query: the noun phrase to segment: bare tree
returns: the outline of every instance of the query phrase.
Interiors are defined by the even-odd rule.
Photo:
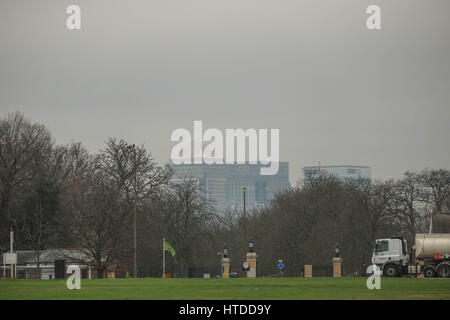
[[[23,191],[32,178],[34,172],[31,168],[34,164],[44,154],[50,152],[52,145],[52,139],[49,131],[42,124],[33,123],[25,118],[21,113],[17,112],[9,115],[0,120],[0,244],[4,243],[7,239],[6,235],[7,225],[13,221],[14,219],[10,210],[12,200],[15,192]]]
[[[127,211],[122,202],[119,191],[113,188],[107,178],[100,175],[95,175],[96,182],[90,181],[79,182],[79,184],[73,187],[70,193],[67,205],[68,213],[66,222],[70,224],[70,228],[75,242],[84,252],[87,258],[85,262],[97,270],[97,278],[102,278],[106,269],[116,264],[126,255],[128,245],[125,241],[127,232],[127,225],[123,223],[127,216]]]
[[[197,179],[179,179],[164,196],[164,200],[161,205],[161,220],[160,222],[166,238],[174,247],[177,251],[177,261],[179,269],[183,274],[192,262],[193,250],[196,243],[201,242],[203,235],[213,228],[213,223],[217,221],[216,216],[208,207],[204,199],[200,197],[200,192]]]
[[[168,165],[163,167],[158,165],[151,156],[151,154],[142,146],[132,145],[121,139],[109,138],[106,143],[106,147],[98,156],[96,161],[98,171],[111,179],[115,189],[119,191],[121,197],[125,202],[128,207],[128,217],[122,222],[127,225],[133,231],[129,233],[131,242],[132,236],[136,244],[129,248],[134,248],[137,256],[137,244],[138,240],[137,231],[137,223],[139,211],[137,207],[142,207],[143,203],[150,201],[162,192],[172,175],[172,171]],[[134,270],[137,274],[137,259],[136,257]]]
[[[39,260],[41,251],[48,245],[57,228],[58,220],[60,188],[50,177],[43,177],[37,180],[24,200],[23,211],[18,220],[18,228],[24,243],[31,247],[35,251],[37,259],[37,277],[40,278],[40,262]]]
[[[56,146],[53,151],[51,160],[53,168],[53,176],[60,181],[63,185],[67,186],[75,183],[79,180],[85,180],[90,178],[90,175],[93,169],[92,167],[95,163],[93,160],[94,156],[90,155],[86,149],[81,143],[77,142],[78,143],[71,143],[67,145],[60,146]]]
[[[450,207],[446,207],[450,196],[450,170],[441,169],[435,170],[425,169],[420,172],[417,177],[419,184],[420,182],[421,187],[425,189],[425,194],[424,201],[430,203],[433,207],[435,212],[441,212],[450,211]]]
[[[368,221],[367,229],[360,234],[363,235],[368,246],[372,248],[375,239],[381,236],[387,236],[394,231],[396,227],[395,220],[395,183],[393,180],[383,181],[372,181],[368,180],[361,184],[357,188],[357,194],[355,194],[357,200],[358,208],[357,212],[358,216],[364,217]]]
[[[417,232],[423,232],[427,230],[428,218],[424,209],[424,199],[426,199],[427,195],[425,191],[422,187],[417,173],[411,172],[406,172],[403,179],[396,182],[395,186],[396,190],[395,199],[396,222],[404,227],[406,232],[407,238],[410,242],[413,240]]]
[[[132,202],[134,198],[134,193],[136,190],[136,196],[138,200],[146,200],[158,194],[162,187],[167,184],[172,175],[172,171],[168,165],[163,167],[158,165],[144,147],[132,145],[123,140],[118,140],[114,138],[109,138],[106,143],[106,147],[101,153],[99,157],[99,169],[112,179],[116,183],[116,188],[120,190],[127,201]]]

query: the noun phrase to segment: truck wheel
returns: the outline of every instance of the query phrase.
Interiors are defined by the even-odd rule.
[[[398,268],[394,265],[390,264],[392,265],[387,265],[384,269],[384,275],[388,277],[398,277],[399,275]]]
[[[429,278],[434,278],[436,275],[436,273],[433,268],[429,267],[427,268],[423,271],[424,277]]]
[[[446,264],[442,264],[437,267],[437,274],[442,278],[449,278],[450,276],[450,265]]]

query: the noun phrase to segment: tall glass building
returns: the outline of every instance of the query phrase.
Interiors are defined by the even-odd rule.
[[[333,175],[340,179],[359,178],[364,178],[371,179],[371,168],[367,166],[347,165],[332,165],[330,166],[309,166],[303,168],[305,175],[312,175],[313,177],[321,175]]]
[[[274,196],[278,192],[290,188],[289,177],[289,166],[287,162],[279,162],[279,172],[275,175],[260,175],[261,164],[178,164],[180,165],[171,164],[174,171],[174,179],[192,178],[198,180],[202,197],[210,204],[214,205],[220,212],[228,208],[242,209],[243,205],[243,191],[245,186],[247,188],[246,195],[246,208],[259,208],[267,204]]]

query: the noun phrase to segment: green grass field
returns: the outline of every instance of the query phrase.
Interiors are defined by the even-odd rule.
[[[381,290],[368,290],[366,286],[366,278],[268,278],[246,279],[164,279],[147,278],[143,279],[105,279],[81,280],[81,290],[67,290],[65,280],[0,280],[0,299],[144,299],[248,299],[252,300],[267,299],[450,299],[450,279],[419,279],[397,278],[382,278]]]

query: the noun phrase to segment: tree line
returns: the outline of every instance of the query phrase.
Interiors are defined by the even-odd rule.
[[[15,227],[15,250],[34,250],[38,254],[46,248],[82,248],[99,278],[110,267],[127,270],[133,275],[134,227],[136,225],[138,276],[161,276],[163,236],[177,250],[176,256],[167,259],[167,270],[180,276],[197,276],[203,273],[220,274],[220,255],[223,245],[229,247],[233,271],[240,272],[248,248],[244,230],[254,239],[258,259],[257,274],[267,276],[277,274],[276,263],[280,258],[285,262],[287,274],[298,275],[305,263],[329,268],[336,244],[340,248],[344,262],[344,273],[362,272],[363,265],[369,263],[374,240],[381,237],[404,236],[411,246],[416,232],[428,232],[432,214],[450,212],[450,171],[445,169],[425,169],[419,172],[406,172],[402,179],[382,181],[355,179],[343,181],[330,176],[306,176],[295,187],[280,193],[264,208],[247,212],[245,221],[241,211],[230,209],[220,213],[202,198],[198,181],[188,178],[175,180],[170,165],[159,165],[144,146],[137,146],[122,139],[108,138],[103,149],[92,155],[79,141],[61,146],[55,143],[50,131],[43,125],[27,119],[21,112],[5,115],[0,121],[0,248],[2,252],[9,250],[9,226]]]

